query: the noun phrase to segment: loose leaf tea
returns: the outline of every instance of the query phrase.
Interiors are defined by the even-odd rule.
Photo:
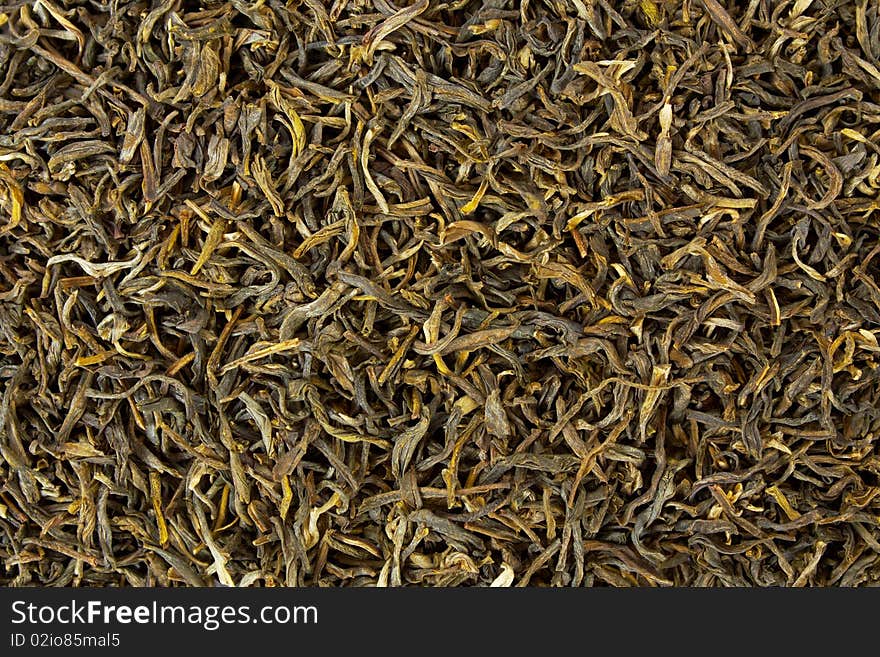
[[[880,214],[880,10],[868,0],[528,0],[204,0],[14,0],[0,7],[0,581],[14,586],[391,585],[452,586],[856,586],[880,581]]]

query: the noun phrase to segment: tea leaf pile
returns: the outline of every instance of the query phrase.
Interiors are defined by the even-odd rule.
[[[880,15],[868,0],[522,0],[418,0],[408,5],[382,0],[15,0],[0,6],[0,583],[15,586],[489,586],[858,586],[880,580],[880,239]]]

